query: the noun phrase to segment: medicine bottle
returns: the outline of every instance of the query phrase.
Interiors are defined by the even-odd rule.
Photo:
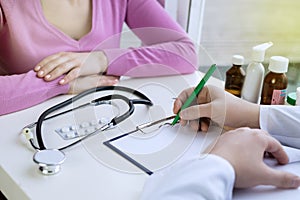
[[[285,73],[288,71],[288,67],[289,61],[287,58],[280,56],[272,56],[270,59],[269,68],[268,66],[269,72],[266,76],[265,76],[263,84],[262,92],[261,97],[261,104],[268,105],[283,105],[287,94],[287,90],[288,80]]]
[[[242,67],[242,66],[244,63],[244,57],[240,55],[233,55],[232,60],[232,66],[226,73],[225,86],[225,90],[230,93],[238,97],[241,97],[241,93],[244,82],[245,76],[245,72]]]
[[[253,47],[252,50],[252,60],[249,64],[246,70],[246,75],[242,91],[242,99],[243,99],[250,102],[258,104],[260,101],[262,86],[265,73],[265,69],[262,63],[264,60],[265,56],[265,52],[268,48],[272,46],[273,44],[272,42],[268,42]]]

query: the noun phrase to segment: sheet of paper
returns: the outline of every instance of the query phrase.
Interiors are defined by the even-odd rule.
[[[188,127],[182,127],[178,125],[173,127],[169,126],[165,126],[154,132],[149,134],[146,134],[139,132],[115,141],[112,144],[138,162],[153,171],[160,170],[170,166],[179,161],[185,159],[201,154],[209,145],[214,143],[222,133],[222,129],[218,127],[212,126],[207,133],[198,133],[194,132]],[[300,150],[284,146],[284,148],[288,155],[291,163],[300,161]],[[277,160],[266,157],[265,162],[270,166],[277,166]]]
[[[165,168],[181,160],[194,156],[199,155],[207,148],[209,144],[213,143],[219,136],[222,132],[222,129],[215,127],[210,127],[208,133],[198,133],[191,131],[190,127],[183,127],[179,125],[173,126],[175,127],[168,126],[161,128],[157,131],[148,135],[139,132],[135,134],[123,138],[116,141],[112,142],[113,145],[122,151],[141,164],[153,171]]]

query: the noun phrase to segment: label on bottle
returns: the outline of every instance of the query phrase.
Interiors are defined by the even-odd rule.
[[[287,94],[287,90],[286,89],[282,90],[276,90],[274,89],[273,91],[271,105],[284,105],[285,99]]]

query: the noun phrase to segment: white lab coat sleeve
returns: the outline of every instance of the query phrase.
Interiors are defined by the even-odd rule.
[[[282,144],[300,149],[300,106],[273,106],[261,105],[260,110],[260,128],[268,132],[274,137],[279,140]]]
[[[206,200],[227,200],[232,199],[232,194],[235,178],[234,169],[228,161],[218,156],[209,154],[204,156],[191,158],[174,165],[173,167],[160,173],[155,173],[149,177],[144,186],[141,198],[141,200],[185,200],[189,199]]]

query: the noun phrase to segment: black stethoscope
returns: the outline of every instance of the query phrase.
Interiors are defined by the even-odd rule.
[[[39,165],[39,169],[43,174],[48,175],[57,173],[60,169],[60,165],[64,162],[65,158],[65,154],[61,151],[72,146],[98,133],[106,130],[115,126],[123,121],[129,117],[133,114],[135,108],[134,104],[143,104],[149,106],[153,105],[152,101],[146,96],[142,93],[136,90],[127,87],[119,86],[101,86],[103,87],[98,87],[87,90],[79,94],[48,109],[42,113],[36,122],[30,124],[23,128],[23,133],[29,141],[32,147],[37,151],[34,155],[33,160]],[[112,100],[121,100],[128,104],[128,110],[122,114],[113,118],[107,123],[98,129],[91,133],[79,139],[72,143],[62,147],[55,149],[49,149],[45,146],[43,138],[42,130],[42,126],[44,121],[64,114],[75,110],[81,108],[92,105],[96,106],[104,104],[111,104]],[[93,100],[87,103],[51,116],[47,117],[54,112],[59,110],[90,94],[109,90],[116,90],[132,94],[140,98],[138,99],[130,99],[125,96],[118,94],[114,94],[101,97]],[[34,138],[31,129],[36,125],[35,132],[35,136],[36,143],[34,142]]]

